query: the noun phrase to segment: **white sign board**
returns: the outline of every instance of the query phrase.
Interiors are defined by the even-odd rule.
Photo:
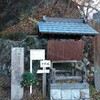
[[[49,70],[39,70],[37,71],[38,75],[40,73],[49,73],[51,71]]]
[[[44,61],[40,61],[40,67],[51,67],[51,61],[49,60],[42,60]]]
[[[41,60],[45,59],[45,50],[43,49],[31,49],[30,52],[30,60]]]

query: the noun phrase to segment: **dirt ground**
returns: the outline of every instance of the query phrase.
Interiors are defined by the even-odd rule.
[[[5,78],[1,76],[0,77],[0,100],[11,100],[11,80],[8,76],[8,79],[7,77]],[[49,100],[48,97],[45,99],[43,99],[41,91],[42,90],[41,87],[37,86],[38,87],[33,88],[33,92],[31,96],[29,93],[29,88],[24,88],[24,95],[22,100]],[[89,100],[100,100],[100,93],[95,91],[95,87],[90,85],[90,93],[91,99]]]
[[[10,77],[2,77],[0,74],[0,100],[11,100],[11,81]],[[36,86],[38,87],[33,88],[33,92],[32,95],[30,95],[29,88],[24,88],[24,92],[23,99],[21,100],[45,100],[45,99],[43,99],[41,91],[42,90],[40,86]],[[49,100],[47,98],[46,100]]]

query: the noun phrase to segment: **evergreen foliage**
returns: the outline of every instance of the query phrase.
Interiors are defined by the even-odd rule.
[[[25,71],[22,76],[21,86],[24,87],[29,87],[30,85],[35,86],[36,84],[36,78],[34,74],[33,76],[33,73],[28,72],[30,71]]]

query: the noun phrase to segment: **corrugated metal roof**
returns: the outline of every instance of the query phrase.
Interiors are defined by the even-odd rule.
[[[52,34],[50,33],[57,34],[75,34],[90,35],[95,35],[99,33],[87,24],[80,22],[81,23],[77,22],[65,22],[67,21],[63,22],[53,22],[49,21],[51,22],[39,22],[38,24],[39,28],[39,32],[44,33]]]
[[[59,61],[74,60],[79,60],[77,61],[82,60],[83,54],[84,42],[82,41],[61,41],[53,40],[49,40],[48,43],[48,52],[47,50],[48,54],[48,59],[49,59],[53,61]]]

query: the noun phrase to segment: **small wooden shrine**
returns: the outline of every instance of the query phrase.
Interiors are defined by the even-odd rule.
[[[83,55],[84,47],[84,43],[80,38],[85,35],[86,36],[93,36],[98,35],[98,32],[92,28],[92,27],[87,24],[86,20],[82,19],[76,19],[58,18],[52,18],[43,16],[43,21],[42,21],[38,23],[39,33],[44,36],[50,37],[50,39],[52,35],[52,40],[50,40],[48,41],[47,52],[47,59],[51,60],[52,61],[52,65],[50,79],[50,100],[54,100],[52,99],[59,100],[78,100],[83,99],[85,100],[90,99],[89,92],[89,86],[87,82],[86,81],[86,68],[85,64],[81,66],[83,66],[83,70],[81,74],[76,72],[78,64],[82,64]],[[63,39],[62,40],[62,35],[65,38]],[[81,95],[83,93],[86,95]],[[73,92],[74,94],[71,93]]]

